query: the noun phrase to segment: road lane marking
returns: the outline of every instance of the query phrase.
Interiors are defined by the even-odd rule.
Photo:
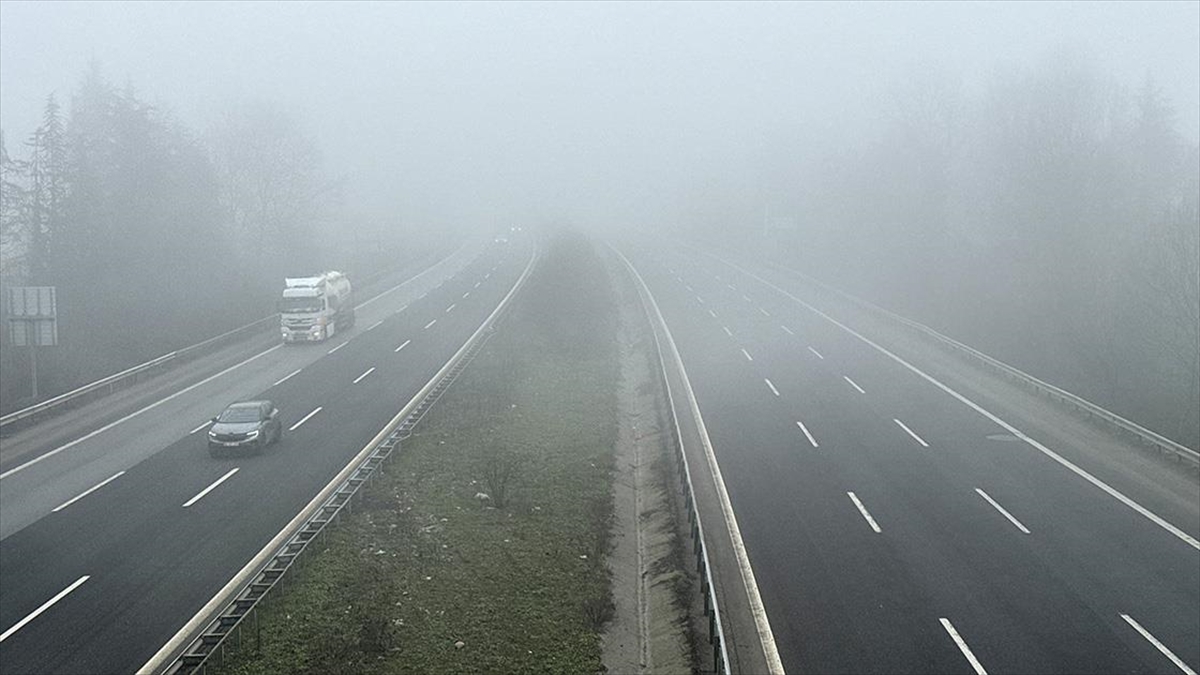
[[[698,300],[699,304],[705,304],[704,300],[701,296],[697,295],[696,298]]]
[[[1001,506],[984,491],[980,488],[976,488],[976,492],[1004,516],[1023,533],[1028,535],[1030,532],[1022,523]]]
[[[452,303],[445,311],[445,313],[449,313],[450,312],[456,307],[456,303]]]
[[[65,502],[52,510],[52,512],[57,512],[67,507],[95,491],[124,474],[125,470],[122,470],[73,498]]]
[[[814,438],[805,425],[801,421],[797,420],[796,423],[802,431],[812,446],[815,448],[819,447],[817,443]]]
[[[690,285],[686,285],[685,283],[685,287],[688,292],[694,292],[694,290]]]
[[[322,405],[317,407],[301,419],[290,427],[289,426],[289,431],[293,431],[295,430],[312,417],[323,409]]]
[[[327,351],[327,354],[331,354],[335,352],[346,345],[349,341],[348,340],[338,345]]]
[[[491,274],[490,272],[486,274],[485,275],[484,280],[486,280],[490,278]]]
[[[736,289],[734,285],[726,283],[727,288],[733,291],[736,291]]]
[[[1186,675],[1197,675],[1195,670],[1191,668],[1179,658],[1128,614],[1120,614],[1121,618],[1137,631],[1159,651],[1165,656]]]
[[[1200,550],[1200,541],[1188,534],[1085,470],[966,397],[908,362],[902,358],[825,313],[778,286],[733,264],[722,260],[725,264],[729,265],[789,298],[886,356],[994,423],[1085,480],[1195,549]]]
[[[722,326],[722,328],[727,335],[727,336],[732,337],[734,337],[733,336],[730,330],[726,326]]]
[[[786,326],[781,325],[782,330],[788,334],[791,335],[795,335],[795,333],[790,329]]]
[[[810,346],[806,348],[819,359],[824,360],[824,358],[817,350]]]
[[[408,345],[410,344],[411,340],[406,340],[406,341],[393,350],[395,351],[393,352],[398,352],[400,351]]]
[[[752,362],[753,360],[752,356],[748,353],[746,349],[742,348],[741,351],[747,360]]]
[[[426,324],[423,329],[428,329],[434,325],[437,321],[437,319],[433,319],[433,320]]]
[[[203,490],[183,504],[184,509],[185,508],[189,507],[197,502],[206,495],[233,475],[239,470],[239,467],[234,467]]]
[[[875,533],[881,533],[881,529],[877,523],[859,499],[854,492],[847,492],[847,494],[857,508],[860,513],[868,523]]]
[[[927,448],[930,446],[925,441],[899,419],[894,418],[893,421],[897,424],[923,447]]]
[[[211,420],[206,420],[206,421],[192,430],[188,432],[190,436],[191,435],[205,428],[214,422]]]
[[[7,477],[57,454],[120,424],[209,382],[267,354],[283,347],[282,343],[267,349],[219,372],[164,398],[84,435],[59,447],[0,474],[0,480]]]
[[[759,310],[764,316],[769,317],[771,316],[769,312],[763,308],[759,306]]]
[[[477,289],[481,284],[483,282],[476,282],[473,287]]]
[[[368,328],[367,327],[367,331],[373,330],[375,328],[379,326],[383,323],[383,319],[375,323]]]
[[[742,296],[745,301],[749,303],[753,303],[753,300],[748,296],[744,294]]]
[[[277,386],[281,384],[297,374],[301,372],[302,369],[298,369],[276,381],[272,386]]]
[[[977,675],[987,675],[987,672],[976,658],[971,650],[948,619],[944,618],[940,618],[939,620],[946,631],[958,647],[961,652],[966,658],[974,670]]]
[[[843,379],[848,383],[861,394],[865,394],[865,391],[863,389],[847,376],[843,376]]]
[[[717,318],[717,314],[711,309],[708,309],[708,312],[713,319]]]
[[[766,378],[763,379],[775,396],[780,396],[779,392],[770,380]]]
[[[370,374],[377,368],[371,367],[359,376],[353,380],[352,384],[357,384],[366,377]]]
[[[91,575],[84,575],[25,617],[11,627],[0,634],[0,642],[2,642],[59,601],[68,594],[77,588],[89,579]]]
[[[470,291],[468,291],[463,294],[462,299],[466,299],[467,298],[470,296]]]

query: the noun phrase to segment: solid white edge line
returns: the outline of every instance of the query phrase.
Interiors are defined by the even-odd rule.
[[[682,360],[670,330],[657,304],[640,274],[623,254],[614,247],[613,249],[631,271],[646,292],[656,316],[663,329],[668,345],[680,372],[692,413],[698,428],[708,467],[713,481],[739,570],[763,651],[769,673],[773,675],[784,675],[784,670],[760,593],[724,480],[696,398]]]
[[[880,527],[859,499],[854,492],[847,492],[847,494],[857,508],[860,513],[874,532],[881,533],[881,529]]]
[[[371,367],[355,379],[353,380],[352,384],[357,384],[363,379],[375,370],[375,367]]]
[[[1011,522],[1015,526],[1022,532],[1027,535],[1031,533],[1023,524],[1000,505],[985,492],[980,488],[976,488],[976,492],[991,505]]]
[[[348,344],[349,340],[343,342],[338,345],[327,351],[327,354],[331,354]]]
[[[1179,658],[1168,648],[1150,633],[1128,614],[1120,614],[1121,618],[1125,621],[1139,633],[1186,675],[1197,675],[1195,670],[1190,667]]]
[[[802,431],[812,446],[815,448],[819,447],[817,443],[812,435],[802,421],[797,420],[796,423]]]
[[[173,656],[184,647],[183,641],[201,629],[203,622],[210,620],[215,613],[249,578],[300,526],[366,458],[382,440],[398,426],[403,418],[410,414],[416,403],[432,389],[438,380],[445,376],[453,362],[462,356],[471,342],[478,337],[515,293],[532,268],[538,253],[535,245],[530,260],[525,270],[496,308],[460,349],[383,429],[286,525],[253,557],[190,619],[170,638],[159,649],[154,655],[135,672],[139,675],[150,675],[165,667],[167,658]]]
[[[52,510],[52,512],[57,512],[62,510],[79,500],[83,498],[124,474],[124,469],[110,477],[99,483],[73,498],[65,502]]]
[[[721,261],[781,293],[885,355],[1018,438],[1068,469],[1195,549],[1200,551],[1200,541],[1186,533],[1064,457],[1049,448],[933,377],[920,370],[897,355],[778,286],[734,264],[717,258]]]
[[[383,323],[383,320],[379,320],[368,328],[365,330],[369,331],[379,326]]]
[[[971,650],[948,619],[944,618],[938,618],[943,627],[958,647],[960,651],[968,661],[977,675],[987,675],[987,672],[976,658]]]
[[[281,384],[302,371],[302,368],[294,371],[273,383],[273,387]]]
[[[776,397],[780,396],[779,392],[773,384],[768,378],[764,378],[764,381]]]
[[[847,376],[843,376],[843,379],[848,383],[856,390],[861,394],[865,394],[865,391],[856,383],[852,379]]]
[[[437,321],[437,319],[433,319],[433,320],[426,324],[423,329],[426,330],[433,326]]]
[[[395,347],[394,352],[399,352],[409,344],[410,344],[411,340],[410,338],[409,340],[407,340],[396,348]]]
[[[807,349],[818,358],[824,361],[824,357],[817,350],[810,346],[808,346]]]
[[[188,432],[188,436],[194,434],[208,426],[213,423],[212,420],[206,420],[206,421],[192,430]]]
[[[903,422],[897,418],[893,418],[893,421],[898,425],[911,437],[923,447],[927,448],[930,446],[925,441]]]
[[[748,353],[746,349],[743,348],[740,350],[747,360],[752,362],[753,360],[752,356]]]
[[[194,504],[237,472],[240,467],[234,467],[207,487],[183,504],[183,508],[187,508]]]
[[[322,406],[318,406],[313,410],[293,425],[288,428],[289,432],[295,430],[324,408]]]
[[[31,613],[3,632],[0,636],[0,642],[2,642],[28,623],[55,604],[68,594],[77,588],[90,578],[90,575],[84,575],[43,604]]]
[[[235,369],[282,347],[282,344],[278,344],[265,350],[219,372],[183,389],[84,435],[57,448],[6,471],[0,474],[0,480],[40,462],[97,435],[149,410],[157,407],[215,379]]]

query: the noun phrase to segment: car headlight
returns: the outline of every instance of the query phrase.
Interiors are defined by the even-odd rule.
[[[214,438],[218,435],[212,430],[209,430],[208,433],[209,438]]]
[[[250,431],[247,435],[247,439],[251,439],[256,438],[259,434],[259,430],[252,430],[254,431]]]

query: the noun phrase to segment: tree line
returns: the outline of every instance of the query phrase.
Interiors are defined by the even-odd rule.
[[[949,77],[923,73],[896,88],[878,108],[876,123],[867,135],[789,147],[762,162],[763,191],[719,221],[699,221],[698,228],[721,240],[763,220],[763,205],[794,218],[794,227],[762,228],[771,252],[820,278],[928,324],[1001,359],[1195,448],[1200,441],[1200,163],[1196,142],[1180,135],[1175,111],[1151,77],[1127,87],[1085,57],[1059,53],[1025,69],[1004,71],[973,91]]]
[[[338,217],[339,185],[324,175],[319,151],[286,113],[270,103],[250,104],[231,111],[202,136],[186,128],[170,112],[144,101],[131,87],[114,87],[94,64],[85,73],[66,111],[54,95],[48,96],[38,128],[14,147],[0,131],[0,281],[5,285],[48,285],[57,286],[60,346],[38,351],[40,393],[57,393],[269,314],[284,275],[308,271],[331,262],[320,244],[321,229]],[[0,363],[5,374],[0,390],[5,412],[28,402],[27,351],[10,346],[6,326]]]

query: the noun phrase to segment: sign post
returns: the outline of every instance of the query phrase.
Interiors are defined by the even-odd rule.
[[[28,345],[30,349],[31,379],[32,398],[36,400],[38,396],[36,346],[57,346],[56,287],[48,286],[40,287],[11,287],[8,300],[10,338],[13,345],[18,347]]]

